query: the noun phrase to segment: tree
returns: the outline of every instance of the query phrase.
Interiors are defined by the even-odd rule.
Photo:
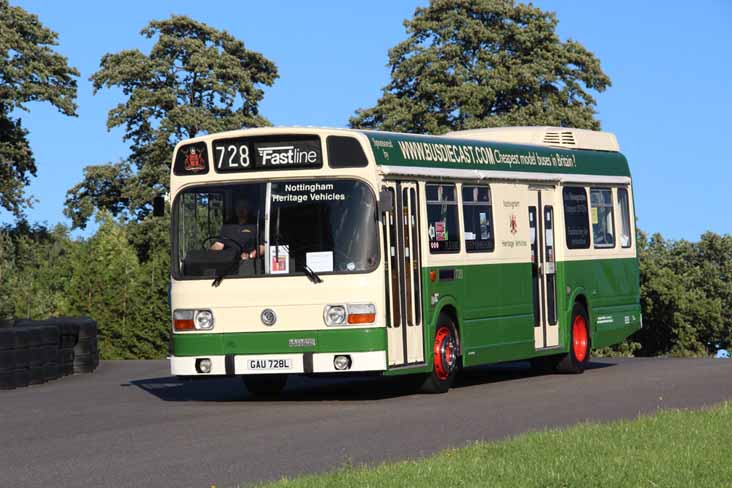
[[[55,52],[51,47],[58,45],[56,33],[43,26],[36,15],[31,14],[19,7],[11,7],[6,0],[0,0],[0,206],[19,217],[32,202],[25,195],[25,188],[30,182],[30,177],[36,175],[37,169],[28,140],[28,131],[22,127],[21,119],[13,116],[13,112],[18,109],[27,111],[28,102],[49,102],[65,115],[75,116],[77,87],[74,77],[80,75],[76,69],[69,66],[65,57]]]
[[[49,229],[41,225],[31,225],[26,221],[21,219],[13,226],[0,227],[0,305],[6,316],[37,319],[44,319],[63,312],[64,299],[70,275],[69,256],[71,249],[75,244],[68,235],[68,229],[61,225]],[[2,293],[3,284],[7,290]],[[7,270],[3,279],[3,269]]]
[[[531,5],[515,4],[513,0],[432,0],[428,7],[416,9],[413,19],[404,22],[409,37],[388,51],[392,77],[375,107],[358,110],[350,120],[350,126],[395,131],[439,134],[452,130],[515,125],[549,125],[599,129],[599,123],[595,118],[595,101],[588,90],[603,91],[611,84],[608,77],[601,69],[599,59],[574,40],[561,41],[555,31],[558,22],[554,13],[544,11]]]
[[[642,345],[641,353],[645,355],[669,354],[679,356],[693,356],[713,353],[717,347],[730,347],[732,343],[732,236],[722,236],[709,232],[702,235],[699,242],[669,241],[658,234],[648,237],[644,232],[638,232],[638,245],[640,262],[641,300],[643,319],[643,328],[635,337]]]
[[[65,214],[72,219],[74,227],[84,228],[95,209],[104,209],[115,215],[142,221],[151,211],[149,203],[155,195],[167,190],[170,162],[174,145],[181,140],[205,133],[248,127],[267,125],[267,120],[260,115],[258,105],[263,96],[262,86],[271,86],[278,76],[276,66],[261,54],[246,49],[244,43],[225,31],[220,31],[184,16],[174,16],[166,20],[152,22],[140,32],[144,37],[158,39],[148,55],[136,49],[103,56],[100,69],[91,78],[96,92],[104,88],[119,87],[127,99],[108,112],[107,128],[122,126],[125,130],[124,139],[132,144],[129,160],[114,164],[87,167],[83,181],[67,192]]]

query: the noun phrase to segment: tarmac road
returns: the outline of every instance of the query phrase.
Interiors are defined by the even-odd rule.
[[[403,383],[385,378],[335,379],[299,379],[291,381],[286,392],[277,400],[257,401],[250,398],[238,377],[184,383],[170,376],[166,361],[104,361],[94,374],[69,377],[46,384],[12,391],[0,391],[0,487],[23,487],[223,487],[332,469],[347,463],[378,462],[423,456],[477,439],[498,439],[528,431],[592,420],[630,418],[662,408],[701,407],[732,399],[732,360],[663,359],[597,359],[584,375],[535,375],[525,362],[467,370],[456,386],[447,395],[423,395],[403,392]]]

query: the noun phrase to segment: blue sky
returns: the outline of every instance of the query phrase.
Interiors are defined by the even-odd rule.
[[[372,106],[389,77],[387,50],[406,37],[402,23],[421,2],[379,0],[367,2],[309,1],[273,1],[247,2],[189,1],[65,2],[10,0],[39,16],[42,22],[60,34],[60,50],[79,71],[79,118],[66,118],[45,104],[32,104],[30,113],[21,113],[38,163],[38,177],[34,179],[29,191],[39,200],[28,213],[31,221],[68,223],[62,212],[66,190],[81,180],[84,166],[122,159],[129,153],[120,129],[106,131],[106,112],[122,99],[120,92],[105,90],[93,96],[89,80],[103,54],[136,47],[146,52],[152,44],[138,33],[151,20],[182,13],[230,32],[277,64],[281,78],[266,92],[260,110],[274,125],[315,125],[343,127],[356,108]],[[732,188],[732,147],[728,147],[732,109],[732,3],[727,0],[648,2],[625,0],[594,2],[541,0],[533,4],[558,13],[560,38],[578,40],[598,57],[614,85],[596,96],[598,115],[604,129],[615,133],[630,163],[635,182],[637,212],[640,228],[672,238],[696,239],[705,230],[732,234],[729,198]],[[10,215],[0,212],[0,222],[10,222]]]

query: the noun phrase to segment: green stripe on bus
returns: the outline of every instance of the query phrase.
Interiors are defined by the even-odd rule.
[[[363,132],[368,137],[377,164],[402,166],[525,172],[532,173],[577,174],[615,176],[630,176],[629,166],[625,157],[621,153],[605,151],[573,151],[554,148],[441,137],[375,132]]]
[[[191,356],[237,354],[273,354],[315,352],[362,352],[386,350],[386,333],[384,328],[369,328],[349,329],[344,327],[336,329],[304,331],[263,332],[181,334],[173,334],[174,356]],[[300,346],[299,344],[309,344],[311,339],[315,340],[315,345]]]

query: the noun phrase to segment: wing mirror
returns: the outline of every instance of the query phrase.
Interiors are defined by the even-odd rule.
[[[153,198],[153,217],[163,217],[165,213],[165,200],[164,196],[160,195]]]

